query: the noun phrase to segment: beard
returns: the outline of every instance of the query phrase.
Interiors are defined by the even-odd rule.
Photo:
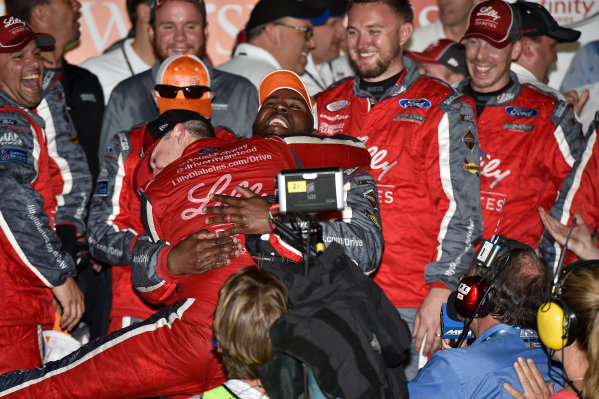
[[[352,68],[356,71],[358,71],[358,75],[362,78],[367,79],[374,79],[384,74],[388,69],[392,62],[396,60],[397,57],[401,57],[402,55],[401,47],[397,46],[394,50],[389,56],[385,56],[384,54],[380,54],[379,60],[376,60],[375,65],[369,66],[363,66],[358,63],[355,58],[358,58],[359,49],[357,53],[350,52],[350,63]]]

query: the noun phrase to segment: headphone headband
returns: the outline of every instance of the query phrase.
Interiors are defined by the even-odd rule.
[[[537,329],[541,340],[546,347],[555,350],[560,350],[569,345],[576,339],[577,321],[576,315],[567,304],[562,297],[562,291],[564,282],[571,273],[577,270],[599,267],[599,260],[587,260],[574,262],[562,270],[552,288],[551,299],[540,306],[537,313]]]

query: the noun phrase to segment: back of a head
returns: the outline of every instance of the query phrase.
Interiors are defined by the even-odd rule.
[[[404,23],[412,23],[414,18],[414,12],[409,0],[350,0],[348,6],[348,12],[354,5],[358,4],[381,3],[385,4],[397,14],[401,17]]]
[[[270,337],[270,327],[280,316],[288,311],[286,287],[277,277],[261,269],[251,266],[242,269],[230,277],[221,288],[215,313],[213,326],[214,336],[218,343],[218,347],[222,352],[223,360],[230,378],[253,379],[258,378],[256,367],[269,361],[272,355],[272,347]]]
[[[40,4],[46,4],[50,3],[50,0],[5,0],[6,14],[16,17],[30,24],[31,24],[31,19],[32,11],[34,7]]]
[[[137,8],[139,4],[145,4],[149,6],[151,6],[152,0],[126,0],[126,4],[128,15],[133,27],[135,27],[137,20]]]
[[[521,328],[536,328],[536,316],[538,308],[548,297],[551,285],[551,277],[545,266],[534,250],[529,246],[512,239],[506,239],[506,243],[492,268],[479,267],[474,273],[481,276],[490,281],[495,273],[500,270],[490,291],[492,303],[491,315],[502,323]]]

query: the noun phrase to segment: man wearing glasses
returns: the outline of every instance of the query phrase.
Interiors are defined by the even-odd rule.
[[[173,55],[186,53],[194,55],[202,59],[206,54],[206,37],[207,30],[205,5],[203,0],[153,0],[151,7],[150,37],[158,60],[151,69],[131,77],[119,83],[114,89],[107,104],[103,120],[98,156],[103,159],[105,146],[117,132],[130,130],[133,126],[148,122],[159,116],[159,112],[153,101],[150,93],[156,79],[156,75],[161,62]],[[241,137],[250,137],[252,124],[255,118],[258,107],[257,92],[247,79],[207,66],[214,95],[212,103],[214,112],[211,120],[215,126],[225,126]]]
[[[315,46],[313,39],[313,25],[319,25],[325,23],[328,19],[330,11],[326,8],[315,8],[304,1],[288,0],[260,0],[255,6],[245,27],[247,42],[239,44],[235,50],[233,59],[219,66],[220,70],[240,75],[248,79],[258,88],[263,78],[270,73],[276,70],[283,69],[290,70],[300,75],[304,73],[308,54]]]

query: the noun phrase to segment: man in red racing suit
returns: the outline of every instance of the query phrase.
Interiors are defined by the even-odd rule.
[[[439,80],[419,75],[415,64],[401,53],[411,32],[413,15],[407,1],[390,2],[352,1],[348,12],[348,41],[349,55],[358,72],[358,76],[338,82],[316,96],[320,135],[342,133],[356,137],[365,143],[372,157],[371,168],[378,187],[385,246],[381,264],[374,278],[410,326],[414,339],[414,348],[406,374],[409,381],[416,373],[420,349],[425,356],[437,350],[441,342],[439,312],[450,291],[456,289],[461,276],[466,273],[474,253],[474,246],[481,239],[482,225],[479,195],[479,157],[477,128],[470,101]],[[393,55],[382,50],[383,46],[388,51],[394,49]]]

